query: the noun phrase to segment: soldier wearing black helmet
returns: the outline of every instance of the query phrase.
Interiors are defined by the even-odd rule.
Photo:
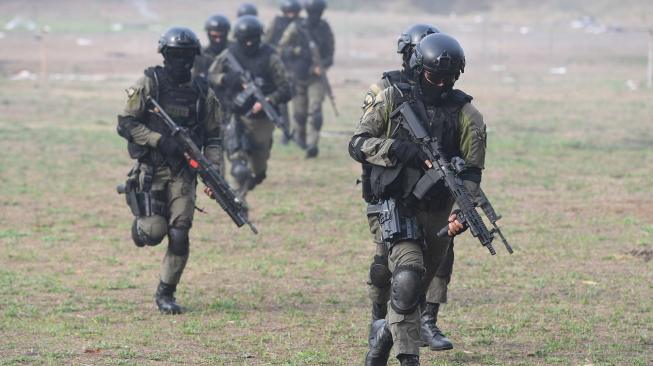
[[[133,213],[135,217],[132,227],[132,239],[138,247],[158,245],[167,235],[168,239],[167,250],[161,266],[160,280],[155,297],[157,306],[162,313],[177,314],[183,309],[176,303],[174,294],[189,256],[189,231],[192,225],[195,202],[196,176],[188,168],[179,146],[171,135],[167,127],[149,110],[153,107],[146,101],[148,97],[155,98],[172,118],[181,126],[189,129],[196,144],[203,148],[205,156],[214,164],[219,165],[222,153],[221,110],[219,101],[202,78],[190,78],[195,57],[200,53],[200,42],[189,28],[175,27],[170,29],[160,38],[158,50],[163,56],[163,66],[149,67],[137,82],[127,90],[127,102],[123,113],[118,116],[117,133],[127,140],[130,157],[137,160],[129,175],[129,179],[134,185],[139,198],[139,211]]]
[[[227,100],[231,102],[243,89],[240,74],[229,64],[228,55],[233,55],[245,71],[249,73],[259,86],[269,102],[274,105],[285,103],[290,99],[290,87],[286,78],[284,66],[272,47],[262,42],[263,26],[255,16],[246,15],[238,19],[234,26],[234,37],[236,41],[224,52],[216,58],[209,70],[209,81],[215,87],[225,91]],[[262,182],[266,177],[267,165],[272,145],[272,138],[275,127],[262,110],[262,105],[258,102],[251,105],[237,107],[234,103],[227,103],[235,117],[226,131],[227,153],[232,164],[231,173],[235,180],[238,193],[243,201],[247,192]]]
[[[257,8],[254,4],[250,3],[244,3],[239,6],[239,7],[237,11],[237,16],[238,18],[246,15],[250,15],[256,17],[258,16],[258,12]]]
[[[196,57],[193,69],[193,76],[199,75],[205,78],[209,68],[216,56],[220,54],[228,45],[228,37],[231,26],[229,21],[226,16],[219,14],[210,17],[206,20],[204,28],[206,32],[209,43],[207,46],[202,49],[200,56]]]
[[[264,42],[274,47],[278,47],[278,43],[288,26],[294,21],[298,19],[302,8],[300,2],[297,0],[283,0],[280,4],[280,9],[282,14],[274,17],[263,36]],[[279,109],[285,121],[289,121],[289,117],[288,104],[280,104]],[[285,66],[288,71],[291,60],[284,58],[282,53],[282,60]],[[292,75],[287,74],[291,89],[294,84],[294,80],[292,80]],[[288,140],[285,134],[284,134],[281,141],[283,144],[287,144]]]
[[[381,230],[377,216],[369,216],[368,220],[371,232],[376,248],[374,258],[370,266],[368,285],[369,285],[369,296],[372,302],[372,314],[370,326],[369,341],[370,345],[376,343],[375,349],[380,353],[389,353],[388,345],[393,343],[383,339],[379,341],[375,339],[378,329],[384,326],[387,312],[387,304],[390,298],[390,286],[391,274],[388,268],[388,249],[381,237]],[[402,58],[402,69],[384,72],[382,78],[376,83],[371,85],[367,92],[362,108],[364,112],[373,105],[376,97],[380,92],[389,87],[402,85],[407,86],[416,82],[410,64],[410,59],[418,43],[427,35],[440,32],[435,26],[424,24],[415,24],[406,29],[399,37],[397,41],[397,52]],[[441,332],[435,324],[435,317],[430,317],[431,312],[423,314],[422,321],[421,337],[423,341],[423,346],[428,346],[434,350],[444,350],[452,348],[452,344]],[[363,170],[361,180],[363,187],[363,198],[370,205],[378,203],[378,199],[371,193],[370,178],[372,165],[368,163],[362,163]],[[434,286],[442,285],[444,281],[435,280]],[[389,332],[383,333],[385,337],[390,337]]]
[[[294,81],[293,111],[294,123],[292,127],[294,139],[300,147],[306,148],[306,158],[315,158],[318,154],[319,135],[323,123],[322,104],[326,94],[327,88],[321,77],[333,64],[335,41],[329,24],[321,17],[327,6],[325,0],[305,0],[303,5],[308,17],[291,23],[283,34],[279,43],[279,49],[291,75]]]
[[[425,171],[425,159],[420,150],[399,126],[403,116],[391,112],[404,103],[410,103],[432,135],[439,140],[442,147],[441,153],[447,160],[457,156],[465,161],[464,171],[459,174],[470,193],[477,194],[484,166],[486,142],[485,125],[481,114],[471,103],[472,97],[452,87],[465,68],[465,55],[458,42],[447,34],[437,33],[424,37],[418,44],[410,61],[415,80],[413,84],[398,84],[381,91],[364,113],[350,142],[349,153],[356,161],[373,165],[371,184],[373,197],[395,200],[399,208],[398,220],[403,228],[415,227],[390,238],[383,238],[388,250],[388,268],[391,274],[390,297],[387,322],[379,327],[366,358],[366,365],[385,365],[389,354],[389,345],[394,344],[401,365],[419,365],[419,346],[424,342],[419,335],[425,330],[419,325],[424,314],[436,320],[439,304],[446,303],[453,258],[453,237],[464,230],[456,216],[452,198],[445,187],[436,185],[421,200],[413,199],[412,187]],[[448,222],[449,238],[437,238],[437,231]],[[392,342],[388,341],[388,335],[392,335]]]

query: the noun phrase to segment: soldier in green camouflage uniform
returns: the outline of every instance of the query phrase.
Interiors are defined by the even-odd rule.
[[[226,133],[226,143],[228,155],[232,164],[231,173],[235,180],[238,194],[244,200],[246,193],[264,180],[266,176],[267,166],[273,141],[274,123],[267,118],[260,103],[249,99],[241,106],[236,105],[237,96],[243,89],[241,82],[241,75],[230,66],[227,56],[231,54],[260,86],[268,101],[274,105],[287,102],[290,98],[290,88],[286,78],[284,66],[272,47],[261,43],[261,36],[263,32],[263,26],[255,17],[247,15],[239,18],[234,27],[236,41],[224,52],[216,58],[209,71],[209,80],[216,88],[225,89],[228,96],[230,108],[235,117]]]
[[[209,68],[215,59],[228,45],[228,35],[231,27],[228,19],[224,15],[218,14],[210,17],[206,20],[204,28],[207,33],[209,44],[203,48],[200,55],[196,57],[192,72],[194,77],[198,75],[204,77],[206,77]]]
[[[323,0],[305,0],[304,7],[307,13],[307,18],[297,20],[289,25],[279,42],[279,48],[294,81],[293,112],[294,121],[293,128],[293,138],[299,146],[306,149],[306,158],[315,158],[318,154],[319,135],[323,122],[322,106],[327,90],[320,77],[321,73],[326,73],[333,63],[334,49],[334,36],[328,23],[320,17],[327,6]]]
[[[301,5],[298,0],[285,0],[281,2],[280,7],[282,14],[274,18],[268,27],[263,37],[263,41],[269,45],[276,48],[283,34],[289,25],[294,21],[299,18],[299,14],[301,10]],[[286,122],[287,124],[290,119],[289,115],[288,104],[285,103],[278,106],[280,113]],[[295,82],[292,79],[292,75],[287,73],[288,80],[292,90]],[[285,134],[282,134],[281,141],[284,145],[288,143],[288,139]],[[288,71],[289,60],[282,57],[282,60]]]
[[[370,267],[369,294],[372,304],[372,318],[370,326],[369,343],[372,344],[377,331],[384,323],[378,320],[384,319],[387,313],[387,303],[390,297],[390,273],[388,269],[388,255],[387,246],[383,243],[377,216],[372,215],[368,217],[370,228],[376,248],[374,259]],[[403,69],[385,72],[380,80],[369,87],[362,107],[364,112],[372,106],[378,94],[388,87],[411,84],[415,82],[409,62],[414,49],[421,39],[428,34],[439,33],[438,29],[430,25],[422,24],[415,24],[404,31],[398,39],[398,47],[397,52],[402,55]],[[422,320],[421,337],[423,342],[421,346],[429,346],[431,350],[446,350],[454,347],[436,325],[437,315],[439,304],[434,304],[430,306],[423,304],[421,322]],[[379,201],[372,194],[369,182],[372,165],[364,162],[362,176],[364,199],[370,204],[375,204]],[[443,266],[439,272],[449,277],[453,270],[449,267],[453,262],[453,251],[449,251]],[[434,277],[434,286],[446,284],[448,281]]]
[[[453,85],[464,68],[464,53],[456,40],[449,36],[439,33],[426,36],[419,43],[411,61],[415,68],[417,83],[410,85],[397,85],[383,90],[374,100],[363,116],[349,145],[350,154],[357,162],[373,164],[371,183],[373,195],[382,199],[395,199],[399,206],[400,220],[404,228],[414,225],[420,230],[413,232],[407,231],[394,241],[383,240],[388,248],[388,267],[392,274],[387,324],[378,330],[366,359],[366,365],[385,365],[389,354],[387,338],[391,334],[401,365],[419,365],[419,347],[422,343],[420,322],[421,312],[429,308],[437,314],[437,306],[447,301],[447,288],[450,278],[453,256],[449,254],[453,249],[451,238],[440,238],[435,234],[449,222],[449,236],[453,237],[465,228],[456,220],[452,197],[444,186],[436,185],[421,201],[412,200],[412,189],[424,170],[425,156],[398,125],[403,117],[390,114],[403,103],[410,103],[427,124],[426,128],[441,142],[443,155],[448,159],[459,156],[465,160],[465,170],[459,175],[472,195],[477,193],[484,165],[486,140],[485,127],[482,116],[470,103],[472,98],[460,90],[453,89]],[[420,304],[424,295],[426,301]]]
[[[201,51],[198,39],[189,29],[177,27],[167,31],[159,40],[159,52],[164,56],[164,65],[148,68],[134,86],[127,90],[128,98],[124,112],[118,116],[118,133],[127,140],[130,156],[138,161],[129,177],[139,195],[138,209],[132,227],[132,238],[138,247],[157,245],[168,235],[168,246],[161,268],[160,280],[156,293],[156,304],[162,313],[179,314],[182,308],[175,302],[174,293],[187,261],[189,253],[189,231],[192,225],[196,194],[196,176],[187,166],[184,156],[165,124],[149,111],[151,107],[147,102],[147,97],[155,98],[179,126],[188,128],[195,143],[203,148],[205,156],[214,164],[219,164],[222,153],[221,116],[220,105],[214,94],[200,77],[191,81],[191,70],[195,56]]]

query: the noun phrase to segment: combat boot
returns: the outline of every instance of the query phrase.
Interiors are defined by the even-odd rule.
[[[160,281],[155,296],[155,301],[157,306],[161,313],[166,314],[180,314],[182,310],[180,305],[175,302],[174,292],[176,291],[176,285],[170,285]]]
[[[384,319],[387,313],[387,303],[380,303],[372,302],[372,316],[370,324],[370,328],[368,338],[368,343],[371,347],[372,340],[376,336],[376,331],[374,327],[375,322],[381,319]]]
[[[311,146],[306,149],[306,159],[316,158],[318,156],[319,152],[319,150],[317,146]]]
[[[386,366],[388,361],[393,344],[392,334],[391,333],[388,325],[385,319],[380,319],[373,323],[373,327],[375,330],[375,337],[370,342],[370,348],[366,356],[364,366]]]
[[[453,344],[441,331],[436,325],[438,312],[439,308],[439,304],[435,303],[429,303],[427,302],[421,314],[421,339],[423,342],[422,346],[428,346],[431,351],[440,351],[453,349]]]
[[[400,364],[402,366],[420,366],[419,357],[420,356],[416,355],[402,354],[397,356],[398,360],[399,358]]]

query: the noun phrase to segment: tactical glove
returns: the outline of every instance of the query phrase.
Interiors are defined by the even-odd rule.
[[[390,148],[390,154],[402,163],[406,165],[419,168],[424,167],[424,161],[428,159],[425,154],[421,151],[417,145],[411,142],[407,141],[395,140]]]
[[[178,157],[181,153],[179,144],[175,140],[172,136],[167,135],[163,135],[160,139],[157,146],[162,155],[166,158],[173,158]]]

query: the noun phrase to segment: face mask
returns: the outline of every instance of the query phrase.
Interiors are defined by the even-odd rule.
[[[261,42],[260,36],[255,38],[251,38],[239,40],[239,45],[245,54],[250,55],[255,55],[258,50],[260,46]]]
[[[217,32],[213,31],[208,33],[209,42],[210,42],[209,48],[210,48],[214,50],[218,50],[223,49],[226,43],[226,38],[224,34],[220,32]]]
[[[164,68],[168,73],[170,77],[174,82],[183,83],[190,81],[191,77],[191,70],[193,66],[195,55],[194,50],[180,49],[173,49],[175,48],[167,50],[164,56]]]
[[[309,24],[314,25],[318,24],[320,21],[321,17],[321,13],[308,13],[308,15],[307,20]]]
[[[420,82],[424,96],[428,99],[441,99],[446,92],[450,91],[453,87],[455,80],[455,76],[448,74],[438,74],[434,73],[424,70],[420,79]]]

